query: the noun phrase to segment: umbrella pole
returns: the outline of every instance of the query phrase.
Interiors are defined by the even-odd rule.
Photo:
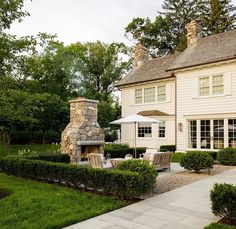
[[[136,128],[136,122],[134,123],[135,125],[135,158],[137,158],[137,154],[136,145],[136,135],[137,137]]]

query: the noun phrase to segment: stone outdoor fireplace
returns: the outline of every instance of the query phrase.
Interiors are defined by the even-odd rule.
[[[69,101],[70,105],[70,122],[62,133],[61,142],[61,153],[70,155],[71,162],[78,163],[82,158],[86,158],[88,153],[104,153],[104,143],[105,145],[104,137],[104,133],[103,131],[97,122],[97,108],[98,100],[91,100],[79,97],[75,100]]]

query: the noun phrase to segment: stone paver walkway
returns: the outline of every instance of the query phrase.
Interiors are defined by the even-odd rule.
[[[236,169],[232,169],[219,174],[168,192],[125,207],[102,215],[68,227],[67,229],[125,229],[129,228],[142,229],[151,229],[155,228],[157,229],[161,228],[166,229],[201,229],[210,223],[219,220],[211,212],[211,206],[209,196],[209,192],[214,184],[215,183],[229,183],[236,184]]]

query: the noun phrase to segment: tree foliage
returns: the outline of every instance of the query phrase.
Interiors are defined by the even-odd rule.
[[[203,35],[210,35],[222,32],[225,32],[235,28],[236,12],[236,7],[233,5],[231,0],[165,0],[162,6],[162,10],[158,14],[154,21],[152,21],[148,18],[134,18],[131,23],[129,23],[125,29],[127,37],[140,42],[150,50],[152,57],[160,56],[173,53],[177,51],[182,51],[187,47],[186,32],[186,26],[190,21],[194,19],[199,23],[203,30]]]
[[[199,2],[201,3],[200,4],[202,15],[201,13],[200,21],[202,24],[203,31],[205,35],[210,35],[219,33],[229,31],[236,28],[236,6],[233,5],[231,0],[203,0]]]

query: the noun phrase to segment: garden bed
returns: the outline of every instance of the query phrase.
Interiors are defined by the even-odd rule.
[[[0,199],[2,199],[10,195],[10,192],[9,191],[4,189],[0,189]]]

